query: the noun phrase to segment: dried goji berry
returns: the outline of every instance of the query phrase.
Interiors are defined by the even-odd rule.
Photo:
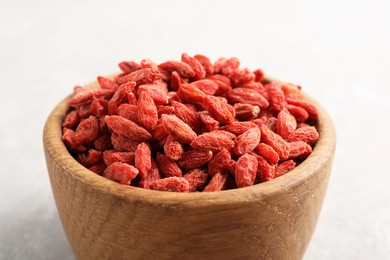
[[[111,142],[116,151],[130,152],[134,152],[140,142],[115,133],[112,133],[111,136]]]
[[[232,162],[231,155],[229,151],[225,149],[223,149],[215,155],[213,157],[209,162],[208,165],[208,175],[213,176],[218,173],[227,174],[232,166]]]
[[[290,114],[294,116],[297,122],[304,122],[308,119],[309,115],[307,111],[304,108],[297,106],[289,104],[287,104],[286,107],[290,113]]]
[[[256,125],[255,124],[251,122],[246,121],[244,122],[234,122],[220,128],[221,130],[225,130],[232,133],[236,135],[240,135],[246,131],[252,128],[256,127]]]
[[[285,139],[287,139],[292,132],[296,129],[297,125],[296,119],[290,114],[286,108],[282,108],[280,112],[278,114],[277,121],[277,125],[276,129],[278,134]]]
[[[189,125],[193,131],[197,133],[200,132],[202,125],[196,110],[192,105],[180,103],[181,102],[172,101],[172,105],[174,109],[174,114],[185,123]]]
[[[269,104],[268,100],[255,90],[250,89],[246,88],[234,88],[228,93],[227,98],[231,103],[244,103],[258,106],[261,108],[266,108],[270,105]]]
[[[305,142],[301,141],[297,141],[289,143],[290,151],[289,155],[289,159],[299,158],[303,159],[307,157],[310,153],[311,155],[312,150],[311,146]]]
[[[288,158],[290,149],[288,143],[279,135],[270,130],[266,125],[262,125],[260,128],[261,132],[261,137],[264,143],[268,144],[269,145],[278,153],[280,160],[284,160]]]
[[[122,103],[117,109],[117,111],[118,115],[122,117],[132,121],[138,124],[140,124],[138,114],[138,107],[135,105],[128,104],[126,103]]]
[[[261,137],[261,133],[259,128],[257,127],[253,127],[237,137],[234,141],[234,153],[239,156],[247,153],[253,151],[258,144],[259,144]]]
[[[275,166],[268,163],[266,159],[265,159],[261,156],[256,156],[257,160],[258,160],[258,164],[257,177],[260,182],[263,182],[271,180],[275,178]]]
[[[107,178],[120,183],[123,184],[129,185],[132,180],[138,175],[139,171],[134,166],[124,163],[118,162],[116,162],[107,167],[103,174],[103,176]]]
[[[141,124],[142,125],[149,131],[153,131],[157,124],[158,118],[157,108],[151,96],[149,91],[142,91],[139,97],[137,107],[138,105],[138,119]]]
[[[200,111],[202,112],[198,112],[199,117],[205,127],[208,131],[213,131],[219,128],[220,125],[219,121],[215,120],[214,118],[209,115],[207,111]]]
[[[178,177],[182,176],[182,172],[181,170],[175,162],[167,157],[166,155],[159,153],[157,153],[156,159],[156,163],[161,171],[165,177],[174,177],[174,176]]]
[[[203,55],[198,54],[193,57],[196,59],[200,62],[203,67],[205,71],[207,76],[210,75],[214,74],[214,67],[213,65],[207,57]]]
[[[189,183],[185,178],[181,177],[169,177],[161,179],[160,179],[150,183],[149,188],[153,190],[163,191],[176,192],[189,192],[190,188]]]
[[[228,104],[226,100],[225,100],[221,97],[210,96],[206,96],[204,99],[204,103],[206,108],[209,113],[210,117],[211,116],[218,121],[223,124],[228,124],[233,123],[235,118],[234,111],[234,110],[230,104]]]
[[[290,104],[304,108],[308,113],[310,118],[314,119],[318,119],[318,112],[315,106],[304,100],[295,96],[288,96],[286,99],[288,103],[289,104]]]
[[[180,98],[182,102],[186,103],[193,104],[199,107],[204,107],[204,97],[206,97],[206,94],[196,87],[190,84],[181,84],[177,92],[177,94]]]
[[[117,79],[118,84],[122,84],[126,83],[130,81],[136,82],[138,86],[139,85],[148,83],[161,79],[162,76],[160,71],[158,69],[144,68],[132,72],[121,77]]]
[[[279,156],[277,152],[270,146],[264,143],[260,143],[256,146],[255,151],[255,152],[267,160],[269,163],[274,164],[278,163],[279,159]],[[292,155],[290,154],[289,154],[290,157]],[[289,152],[291,153],[291,151]],[[290,147],[291,149],[291,146]]]
[[[282,163],[277,166],[276,165],[275,173],[275,177],[279,177],[279,176],[283,175],[288,172],[295,168],[296,163],[292,160],[289,160]]]
[[[194,149],[199,150],[211,150],[214,152],[219,151],[225,149],[230,150],[234,147],[234,143],[229,137],[211,132],[206,132],[201,135],[197,136],[191,143],[191,147]]]
[[[151,152],[149,147],[145,142],[141,142],[137,147],[135,151],[135,166],[139,171],[140,176],[144,178],[145,178],[147,174],[151,167]]]
[[[248,121],[253,119],[257,117],[260,112],[260,108],[258,106],[254,106],[250,104],[248,104],[236,103],[235,105],[234,103],[235,114],[236,118],[240,121]]]
[[[76,127],[79,123],[80,122],[80,118],[77,112],[77,110],[72,110],[66,115],[63,123],[63,127],[72,129]]]
[[[184,152],[181,157],[177,162],[177,163],[182,169],[186,169],[186,170],[198,168],[203,165],[210,161],[213,155],[212,151],[208,150],[198,151],[200,150],[191,150]]]
[[[302,141],[312,145],[313,144],[318,140],[319,136],[319,134],[314,126],[306,126],[298,128],[289,135],[288,140],[289,142]]]
[[[195,139],[197,135],[196,134],[191,128],[191,127],[174,115],[162,115],[161,118],[162,118],[162,122],[167,132],[172,135],[178,140],[185,143],[190,143]]]
[[[169,72],[176,71],[181,77],[190,78],[194,77],[195,75],[195,73],[192,67],[186,63],[178,61],[172,60],[165,62],[158,65],[158,68],[165,71]]]
[[[151,163],[151,167],[148,172],[146,177],[140,179],[139,186],[143,188],[149,189],[150,184],[155,181],[161,179],[161,176],[160,171],[157,165],[154,161],[152,158]]]
[[[131,81],[127,83],[119,86],[119,87],[111,99],[109,100],[108,105],[108,114],[112,115],[117,113],[117,108],[128,98],[127,93],[133,92],[136,83],[132,81]]]
[[[108,89],[117,90],[118,88],[119,87],[117,83],[112,80],[111,79],[100,76],[98,76],[97,79],[99,84],[102,89]]]
[[[285,107],[287,103],[285,99],[284,94],[279,85],[275,82],[272,82],[264,86],[266,89],[269,97],[269,101],[272,109],[279,111],[284,107]]]
[[[127,74],[135,71],[140,69],[142,67],[139,64],[133,61],[124,61],[118,64],[118,65],[121,70],[125,73]]]
[[[116,162],[126,163],[132,165],[134,165],[135,159],[135,153],[133,152],[122,152],[115,150],[107,150],[103,152],[103,159],[106,166],[110,166],[112,164]]]
[[[190,65],[194,72],[194,76],[192,77],[196,80],[199,80],[204,78],[206,74],[206,73],[201,63],[196,59],[192,57],[185,53],[183,53],[181,58],[182,60],[182,62],[186,63],[189,65]]]
[[[218,174],[215,174],[207,185],[203,190],[205,192],[211,192],[225,190],[226,188],[227,176],[220,173],[216,173]]]
[[[89,144],[93,142],[98,136],[99,134],[99,130],[98,119],[94,116],[90,116],[90,117],[86,119],[82,119],[77,127],[77,128],[74,135],[74,141],[78,144]]]
[[[114,115],[112,116],[105,116],[105,120],[108,126],[111,130],[112,132],[123,136],[135,141],[143,141],[150,140],[151,138],[151,134],[144,128],[140,126],[132,121],[119,116]]]
[[[239,188],[244,187],[250,186],[254,185],[258,167],[258,161],[255,156],[248,154],[243,154],[238,160],[235,165],[235,179],[236,183]]]
[[[219,87],[217,83],[209,79],[201,79],[203,80],[199,80],[189,83],[192,85],[193,85],[199,89],[203,92],[208,95],[214,95],[218,88]]]
[[[192,191],[196,191],[199,188],[203,188],[206,183],[208,179],[208,175],[204,170],[197,168],[199,169],[194,169],[190,171],[183,175],[183,176],[189,183],[189,191],[194,192]]]
[[[168,136],[166,139],[164,146],[164,152],[167,157],[172,160],[176,161],[180,159],[181,158],[184,151],[182,145],[181,146],[180,142],[176,141],[172,135],[168,135]]]

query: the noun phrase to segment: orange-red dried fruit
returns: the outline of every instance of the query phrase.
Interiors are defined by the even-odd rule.
[[[250,89],[246,88],[235,88],[227,95],[227,99],[232,103],[240,103],[249,104],[253,105],[258,106],[261,108],[266,108],[270,105],[269,104],[268,100],[258,92],[255,90]]]
[[[287,104],[286,107],[290,113],[290,114],[294,116],[297,122],[304,122],[308,119],[309,115],[307,111],[304,108],[297,106],[289,104]]]
[[[183,142],[184,143],[190,143],[195,139],[197,135],[196,134],[191,128],[188,124],[185,123],[176,116],[174,115],[162,115],[161,118],[162,118],[162,122],[167,132],[172,135],[179,141]]]
[[[209,115],[207,111],[200,111],[202,112],[198,112],[199,117],[206,129],[211,132],[218,129],[220,125],[219,121],[215,120],[214,118]]]
[[[196,87],[206,94],[209,95],[214,95],[218,89],[218,87],[219,87],[217,83],[209,79],[201,79],[203,80],[199,80],[189,83],[192,85]]]
[[[80,118],[76,110],[72,110],[66,115],[63,123],[63,127],[72,129],[76,127],[79,123],[80,122]]]
[[[256,127],[256,125],[252,122],[247,121],[243,122],[237,122],[237,121],[227,125],[220,128],[221,130],[225,130],[232,133],[236,135],[240,135],[246,131],[252,128]]]
[[[169,159],[166,155],[159,153],[157,153],[156,159],[156,163],[161,171],[165,177],[174,177],[174,176],[178,177],[182,176],[182,172],[178,165],[173,160]]]
[[[258,167],[258,161],[255,156],[248,154],[243,154],[238,160],[235,165],[235,179],[236,183],[239,188],[244,187],[250,186],[254,185]]]
[[[289,143],[290,151],[289,155],[289,159],[299,158],[303,159],[307,157],[310,153],[311,155],[312,150],[311,146],[305,142],[301,141],[297,141]]]
[[[199,80],[204,78],[206,74],[206,73],[201,63],[196,59],[192,57],[185,53],[183,53],[181,58],[182,60],[182,62],[186,63],[192,67],[194,73],[194,77],[193,75],[194,80]]]
[[[223,124],[228,124],[233,123],[235,119],[234,110],[231,105],[227,103],[228,102],[221,97],[210,96],[206,96],[204,99],[204,103],[206,108],[209,113],[210,117],[211,116],[218,121]]]
[[[286,102],[284,94],[280,87],[278,83],[274,82],[268,83],[270,84],[265,85],[265,87],[269,97],[269,101],[272,109],[279,111],[284,107],[286,106],[287,102]]]
[[[118,85],[116,82],[108,78],[102,77],[103,76],[98,76],[97,79],[99,84],[102,89],[110,89],[114,90],[118,89],[119,86]]]
[[[149,189],[161,191],[178,192],[189,192],[190,190],[189,182],[184,178],[182,177],[169,177],[161,179],[160,179],[153,182],[149,184]]]
[[[116,162],[126,163],[134,166],[135,154],[134,152],[122,152],[115,150],[107,150],[103,152],[103,159],[106,166],[110,166],[112,164]]]
[[[189,183],[189,191],[194,192],[192,191],[196,191],[199,187],[200,190],[205,185],[208,179],[208,174],[203,170],[198,168],[190,171],[183,175],[183,176]]]
[[[137,147],[135,151],[135,166],[139,171],[140,176],[144,178],[146,177],[151,167],[151,152],[149,147],[145,142],[141,142]]]
[[[260,112],[260,108],[258,106],[254,106],[250,104],[235,103],[233,107],[234,107],[235,111],[235,115],[238,121],[248,121],[253,119],[257,117]]]
[[[261,156],[256,156],[257,160],[258,160],[258,164],[257,177],[260,182],[263,182],[271,180],[275,178],[275,166],[268,163],[266,159],[265,159]]]
[[[105,116],[105,120],[109,128],[110,128],[112,132],[122,136],[126,137],[131,140],[138,141],[146,141],[151,139],[151,134],[144,128],[130,120],[124,118],[119,116],[114,115],[112,116]]]
[[[161,179],[161,176],[160,171],[157,165],[154,161],[152,158],[151,163],[151,167],[148,172],[146,176],[146,177],[140,179],[139,186],[143,188],[149,189],[150,188],[150,184],[155,181]]]
[[[180,167],[181,168],[186,170],[198,168],[203,165],[210,161],[213,155],[212,151],[208,150],[198,151],[200,150],[191,150],[184,152],[181,157],[177,162],[177,163]]]
[[[292,116],[286,108],[282,108],[280,112],[278,113],[276,129],[278,134],[285,139],[287,139],[292,132],[297,128],[297,123],[295,117]]]
[[[288,140],[290,142],[303,141],[307,143],[312,145],[318,140],[319,136],[319,134],[314,126],[306,126],[298,128],[289,135]]]
[[[94,116],[90,116],[90,117],[86,119],[82,119],[76,129],[73,139],[75,143],[80,144],[89,144],[93,142],[98,136],[99,134],[99,130],[98,119]]]
[[[140,124],[138,114],[138,107],[135,105],[128,104],[126,103],[122,103],[117,109],[117,111],[118,115],[122,117],[132,121],[138,124]]]
[[[318,111],[316,107],[303,99],[296,96],[288,96],[287,98],[286,96],[287,103],[293,105],[301,107],[305,109],[308,113],[310,118],[314,119],[318,119]]]
[[[172,135],[168,135],[168,138],[167,136],[163,149],[164,147],[164,152],[167,157],[172,160],[176,161],[180,159],[181,158],[184,151],[184,150],[181,144],[177,140],[176,141]]]
[[[137,63],[133,61],[124,61],[118,64],[118,65],[121,70],[125,73],[127,74],[138,70],[141,69],[141,66]]]
[[[225,149],[223,149],[215,155],[213,157],[209,162],[208,165],[208,173],[211,177],[218,173],[221,173],[226,175],[228,173],[232,166],[232,162],[231,155],[229,151]]]
[[[205,71],[207,76],[210,75],[212,75],[214,72],[214,67],[213,65],[207,57],[203,55],[198,54],[193,57],[198,60],[201,64],[203,66],[204,70]]]
[[[216,134],[213,132],[207,132],[203,134],[196,137],[191,143],[191,148],[195,149],[196,150],[211,150],[214,152],[219,151],[225,149],[229,150],[233,148],[234,146],[234,142],[228,137],[220,134]]]
[[[132,81],[137,83],[137,85],[143,84],[150,83],[159,79],[162,77],[161,72],[157,69],[148,68],[144,68],[132,72],[121,77],[117,79],[118,84],[123,84]]]
[[[135,87],[136,83],[132,81],[131,81],[127,83],[119,86],[112,98],[109,100],[108,105],[108,114],[111,115],[116,114],[117,112],[117,108],[128,98],[127,93],[133,92]]]
[[[107,167],[103,174],[103,176],[109,179],[120,183],[123,184],[129,185],[134,178],[138,175],[139,171],[134,166],[124,163],[118,162],[116,162]]]
[[[71,108],[64,119],[62,140],[72,155],[83,165],[92,171],[124,184],[151,189],[171,191],[213,191],[243,187],[270,180],[294,168],[296,163],[300,163],[312,152],[313,146],[318,138],[318,133],[314,125],[318,116],[318,110],[303,98],[300,86],[288,83],[272,82],[265,78],[262,70],[251,71],[247,68],[241,68],[238,58],[221,58],[214,63],[202,55],[191,56],[183,52],[181,61],[167,61],[158,65],[150,59],[144,59],[139,63],[131,61],[120,62],[119,66],[123,73],[109,78],[98,76],[99,89],[86,89],[79,86],[74,87],[73,95],[69,98],[68,103]]]
[[[142,126],[143,125],[149,132],[153,131],[157,124],[158,118],[157,108],[151,96],[149,91],[142,91],[139,97],[137,107],[138,105],[138,119]]]
[[[227,179],[226,175],[220,174],[222,173],[219,173],[215,174],[207,185],[203,190],[205,192],[211,192],[224,190],[226,189]]]
[[[255,127],[248,130],[242,134],[238,136],[237,137],[234,141],[234,153],[239,156],[250,152],[253,151],[260,141],[261,137],[261,133],[259,127]]]
[[[295,168],[296,163],[292,160],[289,160],[282,163],[277,166],[276,165],[275,173],[275,177],[279,177],[279,176],[283,175],[288,172]]]
[[[270,146],[264,143],[260,143],[256,146],[255,151],[255,152],[267,160],[269,163],[274,164],[278,163],[279,159],[279,156],[277,152]],[[291,155],[291,150],[289,155],[290,157]],[[290,147],[291,149],[291,146]]]
[[[111,136],[111,142],[116,151],[130,152],[134,152],[140,142],[115,133],[112,133]]]
[[[202,125],[196,110],[195,107],[189,104],[184,104],[179,102],[173,101],[172,100],[172,105],[174,109],[174,114],[185,123],[189,125],[193,131],[197,133],[200,132]]]
[[[260,128],[261,132],[261,137],[263,142],[269,145],[278,153],[280,160],[284,160],[288,158],[290,149],[288,143],[279,135],[270,130],[266,125],[262,125]]]
[[[177,94],[180,98],[182,102],[186,103],[193,104],[199,107],[204,107],[204,97],[206,97],[206,94],[199,89],[193,85],[189,84],[181,84],[177,92]]]
[[[165,62],[158,65],[158,68],[165,71],[170,72],[176,71],[181,77],[190,78],[194,77],[195,75],[195,73],[192,67],[186,63],[178,61],[172,60]]]

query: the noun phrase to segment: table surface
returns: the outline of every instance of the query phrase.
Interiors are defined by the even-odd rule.
[[[337,148],[331,180],[318,224],[304,259],[388,259],[390,252],[390,169],[389,165],[390,127],[390,32],[389,1],[315,1],[119,1],[115,2],[86,0],[82,1],[8,1],[0,0],[0,77],[1,81],[0,160],[0,259],[74,259],[62,229],[51,192],[43,154],[42,133],[44,123],[49,113],[59,101],[71,92],[74,85],[87,83],[98,76],[118,71],[116,64],[122,60],[138,60],[147,57],[159,62],[171,59],[179,59],[182,52],[192,54],[201,53],[215,59],[221,56],[235,56],[240,58],[242,65],[251,68],[263,68],[267,74],[302,85],[304,90],[320,102],[333,118],[337,131]]]

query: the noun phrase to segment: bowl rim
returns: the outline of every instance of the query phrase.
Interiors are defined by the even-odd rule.
[[[69,109],[67,101],[70,97],[70,95],[61,101],[53,110],[48,117],[44,127],[43,136],[43,140],[45,151],[62,170],[61,173],[70,175],[90,188],[102,193],[127,201],[149,203],[164,206],[171,206],[184,205],[194,207],[201,207],[219,204],[239,204],[262,200],[270,196],[277,195],[282,192],[290,191],[295,187],[304,183],[328,163],[330,163],[335,149],[336,141],[336,137],[334,125],[331,119],[327,113],[318,102],[303,92],[304,99],[316,106],[319,114],[317,129],[320,135],[312,153],[299,165],[291,171],[275,179],[248,187],[234,189],[215,192],[194,192],[186,193],[158,191],[120,184],[93,173],[76,161],[68,151],[61,139],[62,133],[62,123],[65,115]],[[94,88],[98,87],[97,80],[82,86],[86,88]],[[265,80],[283,82],[273,78],[267,77]]]

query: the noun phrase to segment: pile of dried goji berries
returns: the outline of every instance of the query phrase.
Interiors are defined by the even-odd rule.
[[[282,175],[291,170],[312,152],[312,148],[319,136],[314,124],[318,116],[316,108],[302,98],[299,86],[266,81],[261,69],[253,71],[239,68],[240,63],[237,58],[221,58],[214,63],[202,55],[191,56],[183,54],[180,61],[171,60],[158,65],[147,59],[140,62],[124,61],[118,65],[123,72],[113,79],[98,77],[100,89],[86,89],[75,87],[74,92],[68,103],[71,109],[64,119],[62,139],[74,157],[83,165],[92,171],[107,178],[120,183],[154,190],[186,192],[193,191],[215,191],[244,187],[267,181]]]

